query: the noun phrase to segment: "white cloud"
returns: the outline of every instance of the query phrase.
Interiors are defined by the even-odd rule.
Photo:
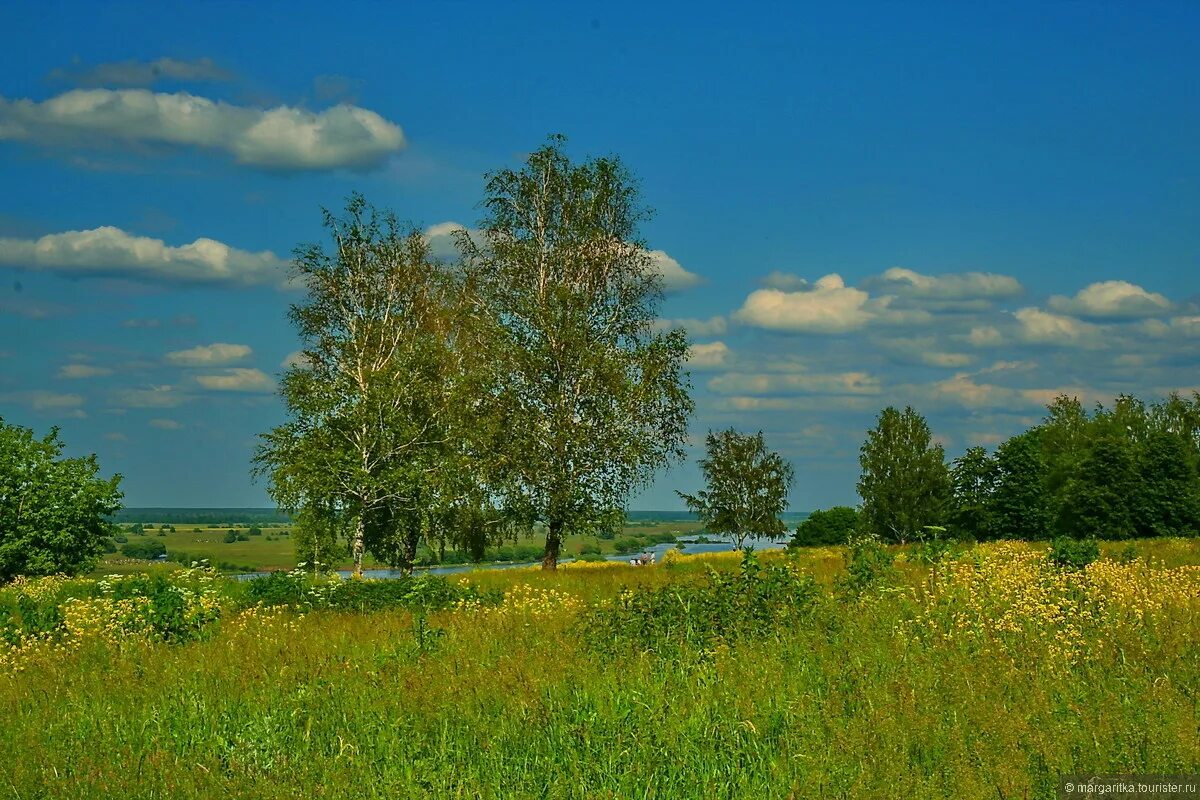
[[[879,340],[878,344],[893,352],[898,360],[907,363],[918,363],[928,366],[948,368],[961,368],[973,362],[974,357],[968,354],[944,351],[934,336],[914,338],[899,338],[893,337]]]
[[[143,89],[76,89],[44,101],[0,99],[0,139],[27,141],[44,146],[152,143],[226,152],[239,163],[262,168],[292,171],[344,168],[361,169],[377,167],[406,144],[401,128],[372,111],[349,105],[338,105],[317,113],[285,105],[266,110],[225,103],[186,93],[156,93]]]
[[[821,277],[810,289],[798,291],[785,291],[777,289],[762,289],[752,292],[734,315],[736,319],[748,324],[769,329],[804,332],[837,333],[860,329],[869,323],[874,316],[867,308],[869,294],[859,289],[846,287],[841,277],[835,273]]]
[[[119,442],[127,441],[128,437],[124,434],[119,432],[109,432],[103,435],[105,440]]]
[[[216,391],[249,392],[270,392],[274,390],[274,384],[270,377],[258,369],[250,368],[233,368],[225,370],[222,374],[202,375],[196,376],[196,381],[204,388]]]
[[[688,357],[688,365],[695,369],[714,369],[725,365],[731,353],[727,345],[720,341],[693,345],[689,348]]]
[[[58,374],[59,378],[78,379],[107,376],[113,373],[112,369],[84,364],[65,364],[60,369]]]
[[[718,394],[739,395],[779,395],[802,394],[838,395],[874,395],[880,393],[880,383],[877,377],[861,371],[838,373],[810,373],[805,370],[791,373],[728,373],[715,377],[708,382],[708,388]]]
[[[978,272],[952,273],[939,276],[925,275],[906,268],[893,267],[887,270],[880,277],[868,283],[872,288],[876,286],[888,293],[940,300],[992,299],[1013,297],[1022,294],[1023,288],[1014,277],[999,274]]]
[[[65,81],[78,86],[92,87],[109,86],[149,86],[159,81],[170,80],[195,82],[206,81],[227,81],[233,78],[232,73],[218,66],[209,57],[190,60],[162,57],[149,62],[132,60],[104,63],[88,66],[78,64],[52,71],[49,77],[53,80]]]
[[[926,322],[931,317],[923,310],[898,310],[891,308],[893,297],[888,296],[872,299],[867,291],[846,286],[839,274],[829,274],[800,290],[788,291],[771,288],[756,290],[747,297],[742,307],[732,316],[743,323],[773,330],[814,333],[843,333],[860,329],[872,323],[903,324]]]
[[[1067,316],[1052,313],[1033,307],[1026,307],[1015,312],[1014,316],[1020,325],[1021,334],[1024,340],[1030,342],[1089,346],[1099,344],[1102,332],[1099,326]]]
[[[149,420],[148,425],[154,428],[164,430],[178,430],[182,428],[183,424],[171,419],[158,418]]]
[[[675,328],[684,328],[691,337],[705,337],[724,334],[728,327],[726,319],[718,315],[705,320],[692,318],[660,319],[656,322],[655,327],[660,330],[669,330]]]
[[[967,338],[972,345],[979,347],[984,347],[998,345],[1003,341],[1003,336],[997,327],[987,325],[977,326],[972,328]]]
[[[453,221],[447,221],[427,227],[423,234],[429,246],[430,251],[435,257],[446,260],[454,260],[458,255],[455,239],[456,233],[461,232],[475,233],[463,225]]]
[[[24,397],[31,408],[37,411],[72,409],[83,405],[85,399],[79,394],[67,394],[44,391],[31,391],[24,393]]]
[[[122,408],[169,408],[176,407],[191,399],[187,394],[179,391],[177,387],[170,385],[154,385],[135,389],[122,389],[113,393],[112,400],[112,405]]]
[[[132,235],[116,227],[106,226],[90,230],[50,234],[37,239],[0,238],[0,265],[33,270],[59,272],[75,276],[116,276],[155,281],[246,286],[269,284],[282,285],[286,278],[287,263],[268,251],[254,253],[234,248],[215,240],[202,238],[178,247],[167,246],[162,240]]]
[[[226,364],[241,360],[251,355],[253,350],[248,346],[239,344],[215,343],[209,345],[199,346],[184,350],[168,352],[165,356],[165,360],[171,364],[179,366],[214,366]]]
[[[1056,295],[1050,298],[1048,304],[1051,308],[1062,313],[1094,318],[1133,318],[1160,315],[1170,311],[1172,307],[1171,302],[1161,294],[1150,292],[1137,285],[1121,280],[1113,280],[1090,284],[1070,298]]]
[[[651,263],[651,269],[662,277],[663,287],[667,292],[674,292],[693,287],[704,282],[703,278],[683,268],[678,261],[662,250],[650,250],[645,252]]]

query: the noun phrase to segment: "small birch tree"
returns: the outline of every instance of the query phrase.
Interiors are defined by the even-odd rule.
[[[783,457],[767,448],[762,431],[753,436],[730,429],[720,432],[709,432],[706,439],[706,457],[698,461],[705,479],[706,488],[693,495],[676,492],[698,516],[710,532],[731,534],[735,549],[742,550],[747,538],[779,538],[788,531],[780,516],[787,509],[787,497],[793,478],[793,468]]]

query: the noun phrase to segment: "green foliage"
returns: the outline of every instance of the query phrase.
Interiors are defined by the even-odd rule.
[[[127,557],[137,559],[154,560],[166,555],[167,549],[164,543],[150,539],[141,538],[124,544],[120,547],[120,552]]]
[[[1064,486],[1057,527],[1062,534],[1077,539],[1099,538],[1108,540],[1130,538],[1135,532],[1134,504],[1141,495],[1142,487],[1131,442],[1114,436],[1106,436],[1091,443],[1077,470],[1071,475]]]
[[[414,226],[401,224],[394,214],[375,211],[361,196],[352,195],[341,219],[325,211],[325,224],[335,245],[332,255],[316,244],[296,249],[293,265],[308,294],[289,310],[304,345],[304,361],[287,370],[280,387],[291,420],[263,436],[255,461],[256,471],[269,477],[268,491],[281,507],[340,519],[330,530],[348,536],[356,571],[360,571],[366,550],[396,553],[406,567],[415,553],[413,527],[422,512],[441,508],[445,490],[457,497],[456,479],[463,473],[451,445],[460,437],[448,435],[453,410],[464,406],[451,400],[459,365],[450,341],[458,327],[453,320],[453,276],[433,261],[426,238]]]
[[[233,529],[229,529],[223,538],[224,543],[234,543],[240,541],[248,541],[249,539],[247,535]]]
[[[995,527],[992,502],[997,478],[997,462],[981,447],[970,447],[961,458],[954,460],[951,472],[952,501],[949,513],[950,526],[958,538],[979,541],[995,538]]]
[[[462,600],[479,600],[491,603],[498,602],[500,598],[494,594],[485,593],[452,582],[441,576],[426,575],[386,580],[341,580],[335,577],[318,578],[299,571],[287,573],[278,572],[248,581],[245,595],[249,602],[272,606],[284,605],[303,610],[331,609],[341,611],[368,612],[397,608],[428,611],[447,608]]]
[[[1138,536],[1196,536],[1200,529],[1200,482],[1197,478],[1197,456],[1184,437],[1165,431],[1154,431],[1147,435],[1138,455],[1137,470],[1141,486],[1134,502],[1134,523]]]
[[[642,206],[636,182],[617,158],[595,158],[574,164],[564,152],[565,137],[553,136],[517,170],[505,169],[488,174],[483,204],[486,214],[476,234],[458,236],[474,308],[464,329],[475,339],[471,348],[472,438],[481,454],[492,494],[518,519],[546,524],[545,568],[554,569],[565,533],[589,534],[613,528],[631,491],[649,481],[657,469],[682,456],[692,404],[685,364],[688,343],[684,330],[656,330],[663,293],[662,279],[637,230],[649,214]]]
[[[677,584],[659,587],[641,586],[622,592],[614,602],[597,607],[587,615],[582,624],[584,639],[594,651],[610,655],[630,649],[675,659],[704,653],[720,643],[732,644],[741,640],[778,635],[780,631],[802,624],[812,609],[818,593],[813,580],[779,564],[762,566],[754,552],[745,551],[740,570],[734,573],[722,573],[710,570],[705,579],[695,584]]]
[[[942,445],[934,443],[927,421],[909,406],[902,412],[890,406],[879,414],[876,426],[870,430],[860,452],[861,475],[857,489],[863,501],[862,514],[866,529],[883,541],[904,542],[912,538],[927,525],[937,524],[952,493]]]
[[[694,496],[677,492],[710,532],[732,534],[735,549],[741,550],[747,538],[762,539],[775,539],[785,535],[787,528],[779,517],[787,509],[787,497],[794,475],[792,467],[783,457],[767,449],[762,431],[754,435],[742,434],[731,428],[720,432],[709,431],[706,440],[706,455],[699,462],[706,486]]]
[[[106,480],[97,477],[99,467],[95,455],[78,458],[63,458],[64,443],[59,440],[57,427],[42,439],[35,438],[31,430],[8,424],[0,416],[0,585],[19,575],[36,576],[60,573],[76,574],[90,569],[104,552],[113,532],[106,518],[121,506],[120,474]]]
[[[840,595],[849,599],[857,598],[869,591],[890,581],[893,575],[894,563],[894,556],[873,533],[859,533],[851,539],[845,556],[847,572],[836,580],[836,587]]]
[[[860,515],[858,509],[846,506],[837,506],[824,510],[816,510],[797,526],[795,534],[789,543],[789,547],[833,545],[846,544],[860,524]]]
[[[1048,558],[1055,565],[1067,569],[1080,570],[1097,560],[1100,554],[1098,543],[1094,538],[1080,539],[1074,539],[1066,537],[1056,537],[1052,542]]]
[[[1041,431],[1034,430],[1009,439],[999,446],[995,460],[995,482],[989,517],[990,528],[988,538],[1000,538],[1030,540],[1041,540],[1048,538],[1052,529],[1051,506],[1047,493],[1047,472],[1042,453]]]

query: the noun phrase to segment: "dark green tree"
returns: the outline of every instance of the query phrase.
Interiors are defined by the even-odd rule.
[[[933,443],[931,432],[925,418],[909,407],[902,412],[890,406],[880,413],[875,427],[871,429],[860,451],[861,474],[857,489],[863,501],[862,516],[867,530],[885,541],[902,543],[912,539],[927,526],[941,524],[952,491],[942,445]]]
[[[956,537],[982,541],[993,538],[993,523],[991,518],[992,502],[996,479],[996,462],[983,447],[971,447],[959,458],[954,460],[951,475],[953,497],[948,519],[949,526]]]
[[[857,509],[849,506],[835,506],[828,509],[814,511],[797,526],[795,534],[789,543],[789,547],[832,545],[846,544],[852,533],[857,529],[860,519],[860,515]]]
[[[1148,434],[1145,442],[1138,455],[1137,470],[1140,477],[1141,490],[1134,503],[1136,534],[1140,536],[1195,536],[1200,530],[1200,478],[1197,473],[1196,457],[1183,436],[1165,431],[1155,431]]]
[[[1132,537],[1136,530],[1135,505],[1144,488],[1137,471],[1136,453],[1129,440],[1114,436],[1105,436],[1091,443],[1090,449],[1064,487],[1058,513],[1058,531],[1072,538],[1122,539]]]
[[[118,510],[123,495],[119,489],[120,474],[107,479],[98,478],[99,466],[95,455],[76,458],[63,457],[64,446],[55,427],[42,439],[36,438],[30,429],[8,424],[0,417],[0,584],[19,576],[41,576],[59,573],[76,574],[90,569],[104,552],[115,531],[106,519]]]
[[[746,538],[773,539],[783,536],[787,529],[779,516],[787,509],[787,497],[793,478],[793,468],[783,457],[767,448],[762,431],[754,435],[742,434],[733,429],[718,432],[709,432],[706,439],[706,456],[699,461],[706,487],[694,495],[677,492],[710,532],[731,534],[735,549],[742,550]]]
[[[1050,538],[1053,532],[1053,518],[1046,487],[1047,473],[1041,440],[1044,431],[1037,428],[1006,440],[997,448],[994,470],[994,486],[987,512],[989,523],[989,539],[1041,540]]]
[[[555,569],[565,532],[594,533],[624,507],[631,490],[648,482],[656,470],[681,457],[692,405],[685,365],[687,341],[683,330],[658,331],[655,326],[663,294],[662,278],[638,233],[639,224],[648,217],[633,178],[617,158],[595,158],[576,164],[563,151],[565,139],[555,135],[517,170],[505,169],[488,174],[484,204],[487,212],[477,236],[459,236],[469,295],[475,303],[477,369],[471,373],[479,382],[471,407],[482,431],[493,437],[480,450],[488,454],[487,482],[500,506],[525,525],[545,524],[544,569]]]

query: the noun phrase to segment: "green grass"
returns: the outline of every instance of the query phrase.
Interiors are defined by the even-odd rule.
[[[839,549],[762,556],[813,576],[822,589],[810,619],[764,628],[753,638],[668,658],[634,648],[601,657],[582,632],[581,617],[630,586],[679,586],[703,581],[706,568],[734,569],[732,556],[697,557],[649,569],[612,565],[558,571],[505,570],[451,579],[534,599],[511,608],[435,612],[424,624],[445,634],[419,647],[420,622],[410,612],[239,614],[230,609],[206,640],[176,646],[133,639],[117,645],[85,644],[0,680],[0,793],[15,798],[415,798],[419,797],[684,798],[1051,798],[1060,772],[1200,772],[1200,569],[1196,541],[1139,542],[1133,566],[1106,561],[1092,573],[1060,573],[1040,565],[1046,545],[1009,545],[968,551],[936,573],[901,560],[892,576],[855,600],[833,589],[844,567]],[[1001,617],[1017,603],[1023,629],[974,638],[950,635]],[[1055,617],[1054,603],[1087,596],[1105,602],[1103,615]],[[1075,625],[1084,645],[1073,664],[1054,654],[1059,633]]]

